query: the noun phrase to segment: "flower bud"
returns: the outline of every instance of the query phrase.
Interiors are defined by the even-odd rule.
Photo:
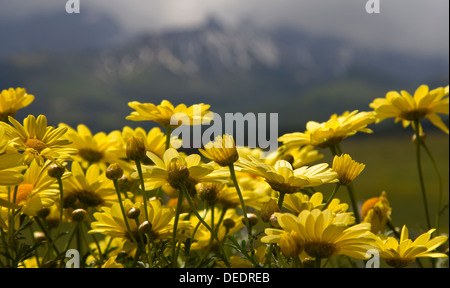
[[[422,142],[426,140],[427,136],[426,138],[426,135],[421,132],[419,136],[419,137]],[[415,143],[416,143],[417,136],[415,135],[417,134],[413,134],[412,138],[412,142]]]
[[[33,234],[34,239],[38,242],[42,242],[46,240],[46,236],[45,233],[44,233],[40,231],[35,231]]]
[[[143,141],[139,138],[133,136],[130,140],[128,140],[126,148],[126,154],[129,159],[135,161],[140,161],[146,158],[146,149]]]
[[[200,200],[205,201],[206,201],[210,204],[212,204],[216,203],[218,199],[217,198],[219,192],[225,185],[226,184],[218,183],[201,183],[197,185],[198,196]]]
[[[247,213],[247,217],[250,227],[252,227],[256,225],[258,221],[258,218],[256,214],[252,213]],[[243,223],[245,224],[245,218],[242,218]]]
[[[139,233],[144,234],[151,235],[152,228],[152,224],[148,221],[144,221],[144,222],[140,224],[138,229],[139,231]]]
[[[117,180],[123,176],[123,170],[120,166],[119,164],[115,163],[111,164],[110,164],[106,170],[106,177],[111,180]]]
[[[57,178],[58,179],[62,177],[65,171],[65,168],[55,163],[54,163],[50,165],[47,170],[48,175],[53,178]]]
[[[189,177],[189,170],[185,164],[180,161],[180,159],[174,159],[169,163],[167,171],[168,179],[169,184],[174,188],[176,189],[180,189],[182,184],[186,185],[186,183]]]
[[[71,217],[72,221],[77,222],[83,222],[87,215],[87,212],[83,209],[77,209],[73,211]]]
[[[133,207],[129,209],[127,213],[127,217],[130,219],[137,219],[139,217],[140,213],[141,212],[139,208]]]
[[[40,209],[37,213],[37,215],[40,219],[41,218],[45,219],[50,213],[50,209],[48,208],[44,208]]]
[[[272,227],[277,228],[281,228],[281,226],[279,225],[276,213],[275,213],[271,215],[269,219],[269,223],[270,223]]]
[[[228,229],[232,229],[235,225],[235,221],[233,219],[227,218],[228,219],[224,219],[223,223],[224,227],[226,227]]]
[[[280,160],[284,160],[288,162],[292,165],[293,165],[294,161],[294,157],[290,154],[286,154],[282,156]]]
[[[269,222],[271,215],[276,212],[280,212],[280,208],[279,208],[277,203],[274,199],[270,199],[267,203],[264,203],[261,209],[260,215],[263,222]]]

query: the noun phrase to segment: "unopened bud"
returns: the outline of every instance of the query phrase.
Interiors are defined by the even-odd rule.
[[[263,204],[260,215],[263,222],[269,222],[271,215],[276,212],[280,212],[280,209],[277,203],[274,199],[270,199],[268,202]]]
[[[65,169],[64,167],[59,165],[55,163],[54,163],[50,165],[47,170],[48,175],[53,178],[58,178],[58,179],[62,177],[65,171]]]
[[[128,210],[127,215],[128,218],[131,219],[137,219],[139,217],[140,213],[140,209],[138,208],[132,207],[132,208]]]
[[[203,201],[207,201],[209,204],[213,204],[217,201],[217,197],[219,192],[225,185],[226,184],[218,183],[201,183],[197,185],[197,191],[199,199]]]
[[[426,140],[426,138],[427,138],[425,134],[421,133],[420,133],[419,137],[422,142]],[[412,142],[415,143],[416,143],[417,135],[415,134],[413,134],[412,138]]]
[[[228,229],[232,229],[235,225],[235,221],[233,219],[227,218],[228,219],[224,219],[223,223],[224,227],[226,227]]]
[[[37,215],[40,219],[41,218],[45,219],[50,213],[50,209],[48,208],[44,208],[40,209],[37,213]]]
[[[79,222],[80,222],[84,221],[85,217],[86,217],[87,213],[84,209],[77,209],[73,211],[71,217],[72,221]]]
[[[250,227],[252,227],[256,225],[258,221],[258,218],[256,214],[252,213],[247,213],[247,217]],[[242,218],[243,223],[245,224],[245,218]]]
[[[272,227],[277,228],[281,228],[281,227],[278,222],[277,216],[275,213],[271,215],[269,219],[269,223],[270,223]]]
[[[46,236],[45,233],[44,233],[40,231],[35,231],[33,234],[34,239],[38,242],[41,242],[46,240]]]
[[[287,154],[283,156],[283,158],[282,156],[280,160],[284,160],[288,162],[289,162],[292,166],[294,162],[294,158],[291,154]]]
[[[316,262],[316,261],[310,258],[304,258],[302,261],[303,267],[306,268],[315,268]]]
[[[139,138],[133,137],[127,142],[126,151],[127,158],[134,161],[140,161],[146,158],[146,149],[143,141]]]
[[[140,224],[138,229],[139,231],[139,233],[144,234],[151,235],[152,228],[152,224],[150,222],[146,221],[144,221],[144,222]]]
[[[177,159],[170,162],[167,169],[168,181],[171,186],[176,189],[180,189],[182,184],[186,185],[187,180],[189,177],[189,170],[185,164],[183,163],[178,159]]]
[[[123,176],[123,170],[120,166],[119,164],[115,163],[111,164],[110,164],[106,170],[106,177],[111,180],[117,180]]]

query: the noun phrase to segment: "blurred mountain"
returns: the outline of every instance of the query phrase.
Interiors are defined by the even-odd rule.
[[[373,50],[342,39],[312,36],[291,28],[278,28],[270,31],[257,29],[248,23],[234,28],[224,26],[214,18],[199,27],[137,36],[117,44],[116,40],[120,34],[117,27],[111,19],[101,16],[94,21],[88,17],[75,21],[66,16],[34,26],[35,35],[29,35],[28,25],[6,28],[0,24],[1,38],[14,39],[0,53],[0,88],[25,87],[29,93],[36,95],[36,100],[24,113],[48,115],[49,121],[55,123],[64,122],[71,125],[84,123],[96,130],[110,131],[126,125],[135,126],[148,124],[126,121],[125,117],[132,111],[126,104],[134,100],[159,104],[161,100],[167,99],[175,104],[184,103],[188,105],[206,103],[211,105],[211,110],[218,113],[254,112],[279,113],[280,133],[293,130],[302,131],[307,120],[326,121],[331,114],[355,109],[367,110],[370,102],[377,97],[383,97],[388,90],[407,90],[412,92],[421,84],[426,83],[433,87],[448,84],[448,59],[435,58],[390,51]],[[70,30],[76,36],[77,42],[65,33]],[[39,36],[38,31],[47,31],[46,36]]]

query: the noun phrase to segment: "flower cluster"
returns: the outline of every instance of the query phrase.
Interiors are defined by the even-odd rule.
[[[84,124],[73,127],[64,123],[49,127],[46,115],[30,115],[21,121],[15,118],[16,112],[32,103],[35,97],[22,88],[3,90],[0,95],[0,267],[69,267],[66,251],[76,249],[80,255],[81,267],[99,268],[240,267],[268,268],[273,267],[343,267],[349,263],[360,268],[376,253],[387,267],[426,266],[418,259],[424,257],[447,259],[448,255],[439,250],[449,239],[444,235],[433,235],[440,227],[430,227],[414,240],[409,239],[408,227],[397,228],[392,224],[391,207],[385,190],[377,197],[366,200],[360,211],[356,203],[357,196],[352,184],[366,167],[341,150],[339,143],[358,132],[374,133],[368,126],[392,117],[407,127],[411,122],[417,137],[422,135],[421,119],[426,118],[447,134],[448,129],[437,114],[449,114],[448,87],[431,90],[422,84],[412,97],[408,92],[388,92],[385,98],[375,99],[370,105],[373,111],[347,111],[341,115],[333,114],[327,122],[307,122],[306,131],[284,134],[279,139],[282,145],[267,158],[259,148],[237,147],[232,135],[218,135],[196,153],[188,154],[178,147],[181,140],[171,134],[179,125],[197,125],[211,122],[210,106],[202,104],[199,113],[194,113],[195,107],[182,104],[175,106],[165,99],[158,105],[133,101],[128,104],[133,110],[126,119],[133,121],[152,121],[160,125],[151,129],[125,127],[108,133],[94,133]],[[350,203],[343,202],[337,197],[339,189],[348,189]],[[320,149],[329,149],[333,156],[332,163],[320,162],[324,157]],[[424,139],[418,137],[416,141],[417,149],[426,148]],[[319,192],[325,185],[333,189],[331,193]],[[181,122],[180,115],[190,120]],[[436,260],[428,265],[436,266]]]

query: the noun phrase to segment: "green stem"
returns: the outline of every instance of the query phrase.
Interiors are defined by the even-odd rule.
[[[337,183],[331,195],[322,209],[323,210],[325,210],[331,202],[335,196],[335,195],[339,189],[341,185],[338,183]]]
[[[198,219],[212,234],[214,238],[218,244],[219,249],[224,261],[226,266],[230,268],[230,265],[223,250],[223,248],[219,239],[218,238],[217,233],[214,232],[211,228],[198,213],[195,207],[189,194],[188,193],[184,183],[183,182],[182,189],[186,194],[187,199],[191,209],[194,214]]]
[[[139,176],[141,188],[143,196],[144,208],[145,219],[148,221],[148,207],[147,209],[148,202],[147,195],[146,193],[144,180],[142,170],[141,164],[139,160],[136,160],[135,162]]]
[[[321,268],[321,257],[316,257],[315,260],[315,268]]]
[[[138,246],[138,243],[133,234],[128,221],[128,218],[125,211],[122,200],[121,194],[119,188],[118,181],[117,179],[113,179],[113,181],[116,191],[117,197],[118,195],[118,200],[121,210],[123,219],[125,224],[131,240]]]
[[[55,251],[56,255],[58,255],[60,254],[51,237],[51,236],[45,227],[40,220],[39,217],[34,217],[35,222],[36,222],[41,229],[42,231],[45,235],[49,242],[49,243],[54,251]]]
[[[61,177],[57,178],[58,183],[60,192],[60,214],[58,226],[57,233],[57,235],[58,237],[61,231],[61,228],[63,224],[63,208],[64,210],[63,199],[64,195],[62,179],[60,178]]]
[[[281,211],[283,203],[284,202],[284,198],[286,193],[280,191],[279,194],[278,202],[278,206]]]
[[[436,218],[436,222],[435,226],[436,230],[436,234],[439,235],[440,231],[440,227],[441,209],[443,194],[443,186],[442,177],[439,170],[438,166],[431,152],[428,148],[425,142],[426,141],[421,141],[421,143],[431,161],[437,175],[439,183],[439,191],[438,202]]]
[[[103,263],[104,262],[104,258],[102,253],[100,245],[96,237],[95,238],[95,234],[91,234],[91,236],[93,239],[95,243],[98,250],[99,257],[101,262]],[[91,229],[90,225],[85,221],[83,221],[88,231]]]
[[[431,229],[431,224],[429,212],[428,208],[428,204],[423,175],[421,159],[421,150],[420,148],[422,140],[421,141],[419,130],[419,120],[414,120],[414,129],[416,137],[416,158],[419,177],[421,190],[422,194],[423,202],[425,210],[426,221],[427,223],[428,229]]]
[[[253,237],[251,233],[251,228],[247,215],[247,211],[241,191],[236,177],[234,166],[235,165],[231,164],[229,165],[230,175],[231,177],[239,197],[239,198],[243,212],[244,220],[247,230],[248,238],[250,246],[250,250],[252,255],[254,254],[253,241]]]
[[[179,218],[181,211],[182,204],[184,191],[183,189],[179,189],[179,193],[176,210],[175,215],[173,230],[172,241],[172,267],[176,269],[177,263],[177,259],[176,246],[177,241],[176,237],[179,219]]]
[[[353,213],[354,211],[355,219],[356,223],[361,223],[359,210],[357,206],[357,203],[353,187],[352,183],[350,183],[350,184],[346,186],[351,200],[352,207]]]
[[[170,141],[172,130],[172,129],[169,125],[166,129],[166,137],[165,150],[168,150],[170,147]]]

